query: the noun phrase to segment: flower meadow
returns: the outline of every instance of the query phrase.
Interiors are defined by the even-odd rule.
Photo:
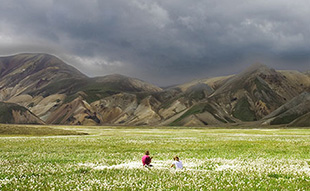
[[[89,133],[89,135],[67,136],[0,136],[0,190],[310,190],[310,130],[306,129],[164,129],[150,129],[106,127],[63,127],[58,128],[75,130]],[[141,159],[145,150],[149,150],[153,158],[152,163],[155,167],[149,168],[142,167]],[[183,163],[185,169],[181,170],[169,169],[174,155],[178,155]]]

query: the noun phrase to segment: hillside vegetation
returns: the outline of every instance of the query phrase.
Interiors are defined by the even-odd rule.
[[[34,126],[14,125],[8,125],[0,124],[0,136],[45,136],[68,135],[86,135],[89,133],[84,133],[78,132],[71,130],[67,130],[54,128],[46,126]]]

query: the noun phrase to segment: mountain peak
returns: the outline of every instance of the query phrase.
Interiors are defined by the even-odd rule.
[[[50,54],[44,53],[19,53],[21,54],[16,54],[9,56],[8,56],[4,58],[8,58],[20,61],[20,63],[26,62],[24,61],[26,60],[34,60],[45,59],[43,60],[52,59],[57,60],[57,62],[63,62],[62,60],[55,56]]]
[[[230,91],[234,92],[238,92],[240,90],[244,89],[250,85],[250,84],[254,85],[257,78],[258,77],[265,76],[276,76],[278,75],[276,71],[275,70],[270,68],[264,64],[259,63],[255,63],[249,67],[239,74],[236,75],[228,80],[219,88],[215,91],[213,95],[219,95]]]
[[[59,58],[53,55],[48,54],[44,53],[20,53],[22,54],[11,55],[13,56],[1,57],[0,60],[0,65],[2,65],[3,74],[10,72],[14,70],[18,73],[23,73],[21,72],[27,71],[28,75],[49,69],[53,69],[58,73],[60,72],[65,73],[70,76],[82,77],[86,77],[85,75],[72,66],[64,62]]]
[[[122,79],[126,79],[130,78],[130,77],[120,74],[115,74],[117,73],[113,74],[110,74],[103,77],[101,78],[110,79],[120,79],[118,80]]]
[[[261,63],[255,63],[253,64],[243,71],[242,73],[263,73],[271,71],[269,70],[274,70],[270,68],[266,65]]]
[[[101,77],[95,77],[94,80],[98,83],[111,83],[118,84],[119,87],[123,86],[128,88],[128,87],[141,91],[160,92],[162,89],[152,84],[148,83],[136,78],[133,78],[119,74],[112,74],[110,75],[109,75]]]
[[[52,55],[47,53],[18,53],[20,54],[16,54],[12,56],[43,56],[52,57],[56,57]]]
[[[108,74],[110,75],[102,76],[94,77],[95,81],[98,82],[114,82],[127,81],[131,79],[135,79],[124,75],[118,74]]]

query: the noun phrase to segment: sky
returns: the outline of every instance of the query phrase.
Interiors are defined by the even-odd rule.
[[[262,63],[277,69],[286,69],[304,71],[310,70],[310,0],[179,0],[0,0],[0,56],[29,52],[53,54],[91,77],[112,74],[121,74],[141,79],[162,86],[178,84],[197,79],[237,73],[255,63]]]

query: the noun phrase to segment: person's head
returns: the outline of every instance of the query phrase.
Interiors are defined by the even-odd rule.
[[[179,161],[179,157],[178,156],[174,156],[174,158],[173,158],[175,161]]]
[[[149,150],[145,151],[145,155],[150,155],[149,151],[147,151]]]

